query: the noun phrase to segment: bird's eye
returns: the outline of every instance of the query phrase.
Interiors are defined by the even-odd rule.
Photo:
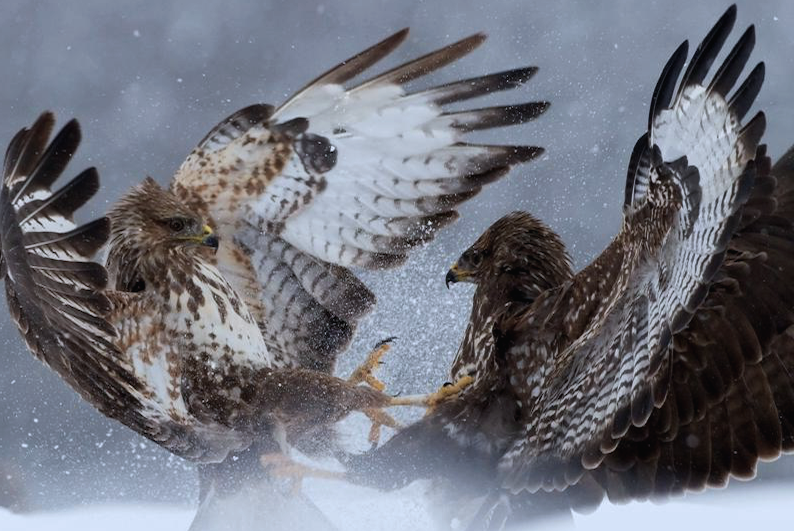
[[[478,267],[481,265],[483,257],[482,253],[474,251],[470,256],[469,259],[470,262],[473,267]]]
[[[184,219],[180,218],[173,218],[168,221],[168,225],[171,230],[175,232],[180,232],[184,229],[186,224]]]

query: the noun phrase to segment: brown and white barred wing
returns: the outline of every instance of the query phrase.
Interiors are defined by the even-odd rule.
[[[772,459],[794,448],[794,341],[791,336],[794,313],[790,301],[794,299],[794,215],[791,190],[794,183],[794,150],[789,150],[770,171],[770,159],[759,149],[756,159],[756,182],[751,196],[743,209],[741,225],[729,243],[725,261],[713,281],[707,298],[685,330],[675,335],[670,384],[664,404],[653,412],[645,426],[631,429],[593,474],[613,501],[661,496],[712,486],[724,486],[730,477],[753,478],[758,459]]]
[[[630,165],[625,210],[628,225],[647,210],[665,176],[680,188],[679,209],[665,235],[652,245],[648,243],[659,236],[651,227],[624,242],[623,258],[636,256],[632,270],[622,272],[623,280],[607,287],[591,285],[590,291],[603,302],[582,334],[557,356],[553,377],[547,378],[533,409],[524,434],[505,455],[500,466],[505,476],[505,486],[514,490],[561,489],[578,481],[585,468],[595,468],[615,447],[631,426],[643,426],[655,406],[661,405],[667,393],[667,373],[659,369],[668,365],[672,335],[684,328],[708,292],[709,283],[722,262],[726,246],[739,221],[742,207],[752,188],[756,148],[765,124],[761,113],[742,128],[741,120],[760,88],[763,67],[756,68],[731,99],[726,99],[753,48],[754,36],[752,27],[743,35],[709,84],[703,84],[708,71],[733,25],[736,9],[731,7],[699,46],[676,93],[675,87],[686,57],[686,43],[679,48],[665,67],[654,94],[647,133],[636,146]],[[588,301],[566,300],[561,303],[578,306]],[[612,267],[625,268],[625,262],[616,259]],[[608,264],[608,257],[602,255],[597,262]],[[516,343],[513,354],[525,348]]]
[[[483,185],[503,175],[510,165],[535,158],[543,150],[530,146],[501,146],[468,144],[463,141],[468,131],[517,124],[536,118],[549,106],[545,101],[446,113],[443,105],[522,85],[537,69],[525,68],[462,81],[411,93],[404,87],[408,82],[432,72],[468,54],[484,41],[485,36],[477,34],[346,89],[345,84],[397,47],[408,34],[403,30],[328,72],[274,112],[274,120],[281,122],[303,117],[309,120],[307,132],[329,141],[335,159],[324,174],[326,184],[309,203],[286,220],[280,236],[299,249],[322,260],[344,266],[376,268],[402,264],[410,249],[431,239],[438,229],[456,219],[456,206],[477,193]]]
[[[335,354],[347,347],[353,336],[356,321],[370,310],[375,302],[374,296],[348,269],[325,262],[299,250],[281,238],[249,228],[241,232],[237,237],[246,242],[239,245],[247,250],[245,259],[257,273],[260,287],[256,295],[260,302],[263,336],[268,349],[280,365],[297,366],[333,373]]]
[[[236,289],[245,294],[250,306],[262,305],[264,336],[275,339],[269,346],[279,351],[289,344],[306,349],[313,366],[332,366],[334,354],[347,345],[359,318],[371,309],[375,298],[345,267],[354,266],[377,268],[402,264],[412,248],[430,240],[438,229],[457,219],[457,206],[506,173],[511,165],[532,159],[543,152],[538,147],[467,144],[463,140],[468,131],[528,122],[543,113],[549,105],[543,102],[451,112],[444,111],[446,105],[521,86],[537,71],[533,66],[451,83],[411,93],[403,85],[463,57],[483,42],[485,36],[477,34],[351,87],[345,85],[402,44],[408,32],[404,30],[347,60],[315,79],[278,109],[259,104],[237,112],[213,129],[180,168],[173,182],[174,191],[196,193],[204,202],[222,239],[231,240],[247,255],[237,257],[234,264],[217,264],[242,280]],[[295,329],[299,315],[319,324],[314,331]],[[318,334],[341,321],[340,332],[324,341]],[[264,287],[261,301],[247,288],[254,282]],[[280,358],[295,357],[295,352],[280,351]],[[250,267],[251,271],[243,279],[240,272]]]
[[[115,333],[103,317],[110,311],[110,303],[103,293],[108,278],[103,268],[90,260],[94,252],[104,244],[109,234],[109,222],[105,218],[80,226],[73,223],[73,213],[98,191],[98,175],[93,168],[86,170],[54,193],[51,188],[70,160],[80,141],[80,130],[76,121],[71,121],[47,144],[54,122],[53,114],[44,112],[29,129],[22,129],[11,142],[6,153],[0,205],[2,212],[2,262],[9,308],[31,351],[75,386],[101,386],[110,375],[90,361],[113,364],[115,355],[113,344]]]
[[[119,348],[120,332],[114,325],[114,315],[119,312],[120,295],[107,292],[107,272],[91,259],[109,238],[109,220],[103,218],[81,225],[74,224],[73,214],[99,190],[99,176],[94,168],[86,170],[57,190],[51,190],[79,145],[81,136],[78,123],[72,120],[47,144],[54,122],[53,114],[44,112],[31,127],[21,130],[11,142],[6,153],[0,201],[0,236],[1,262],[9,310],[31,352],[51,368],[82,397],[103,413],[183,457],[202,459],[216,459],[225,455],[231,442],[213,440],[214,434],[200,433],[164,413],[163,401],[168,399],[167,393],[157,396],[159,383],[168,377],[167,368],[160,374],[141,372]],[[137,314],[136,322],[143,327],[148,318]]]

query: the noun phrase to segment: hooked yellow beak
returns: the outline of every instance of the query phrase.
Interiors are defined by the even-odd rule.
[[[217,237],[213,232],[211,227],[208,225],[204,225],[202,229],[202,234],[199,238],[200,243],[205,246],[210,247],[217,251],[219,245],[219,241]]]
[[[470,273],[460,268],[457,263],[454,263],[449,270],[446,275],[445,279],[445,283],[448,289],[450,284],[453,284],[464,280],[470,276]]]

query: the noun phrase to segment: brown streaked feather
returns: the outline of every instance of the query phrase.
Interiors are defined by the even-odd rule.
[[[772,208],[746,221],[729,244],[729,257],[703,306],[714,310],[703,310],[676,339],[675,385],[671,388],[670,398],[649,420],[650,431],[633,427],[601,467],[609,472],[610,482],[599,476],[611,499],[618,500],[640,497],[659,497],[668,493],[667,481],[655,474],[637,490],[637,477],[650,469],[670,471],[680,483],[674,491],[703,489],[708,486],[723,486],[731,475],[744,478],[753,477],[758,459],[773,459],[785,451],[791,451],[791,428],[794,424],[794,395],[793,391],[794,345],[791,336],[794,314],[778,303],[791,300],[790,287],[794,281],[794,259],[791,254],[768,254],[769,240],[758,236],[767,232],[769,225],[788,228],[781,233],[794,242],[794,217],[786,211]],[[772,171],[773,180],[753,191],[753,202],[784,207],[794,174],[784,156]],[[654,444],[677,449],[647,456],[642,449]],[[692,455],[686,459],[681,458],[682,447],[687,447]],[[695,433],[698,445],[690,438]]]

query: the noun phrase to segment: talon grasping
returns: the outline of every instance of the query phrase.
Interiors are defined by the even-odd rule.
[[[460,393],[473,382],[473,376],[467,375],[462,377],[452,384],[446,384],[438,389],[437,391],[428,396],[427,404],[430,410],[448,398],[456,396]]]
[[[396,397],[392,398],[389,405],[394,406],[416,406],[425,407],[431,410],[441,403],[449,398],[457,395],[473,382],[473,377],[466,375],[458,380],[453,384],[443,386],[433,393],[421,395],[414,395],[402,397]]]

